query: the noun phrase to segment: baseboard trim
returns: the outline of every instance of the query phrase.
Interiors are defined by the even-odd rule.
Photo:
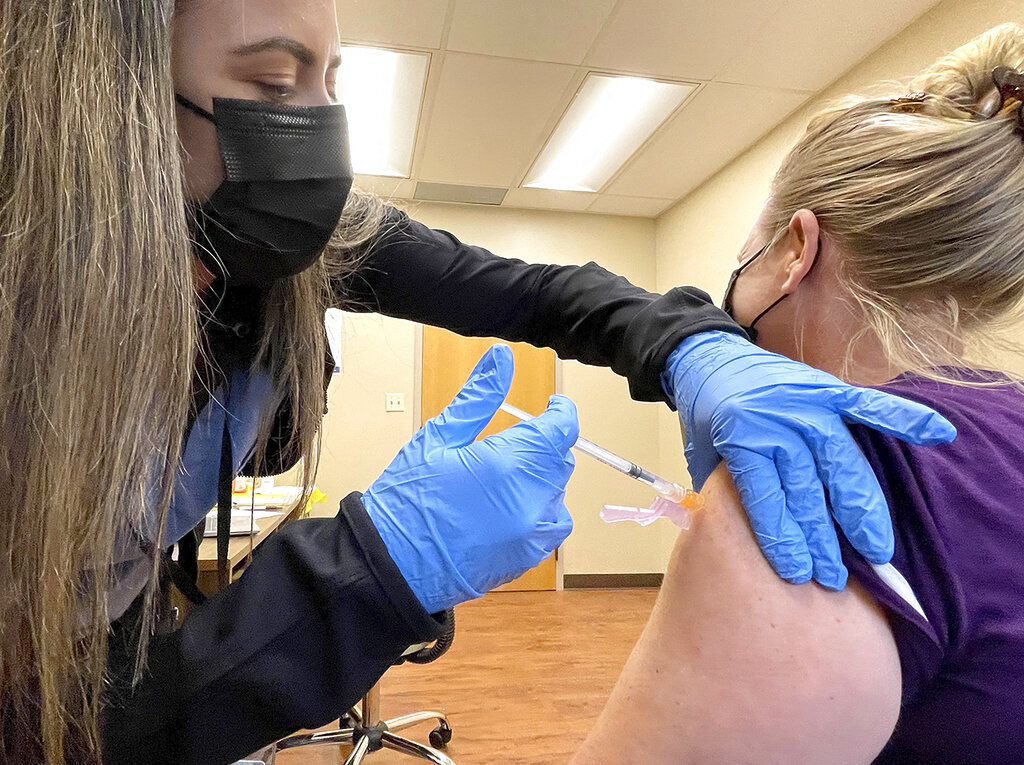
[[[564,574],[563,579],[563,589],[625,589],[648,588],[660,588],[664,575],[660,573],[638,573],[636,574]]]

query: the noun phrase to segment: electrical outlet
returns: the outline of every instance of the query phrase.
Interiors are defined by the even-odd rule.
[[[404,394],[400,393],[386,393],[385,410],[387,412],[405,412],[405,407]]]

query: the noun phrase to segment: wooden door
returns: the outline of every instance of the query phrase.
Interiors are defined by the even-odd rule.
[[[453,399],[484,352],[498,340],[490,338],[467,338],[433,327],[423,327],[422,354],[421,424],[439,413]],[[507,402],[533,414],[538,414],[546,408],[549,397],[555,392],[555,353],[549,349],[539,349],[527,344],[511,344],[515,363],[515,374]],[[516,580],[497,589],[502,590],[556,590],[556,554],[545,561]],[[510,427],[518,421],[500,410],[480,436],[482,438]]]

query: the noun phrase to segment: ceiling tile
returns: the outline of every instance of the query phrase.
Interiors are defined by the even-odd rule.
[[[594,202],[595,194],[583,192],[559,191],[545,189],[525,188],[510,189],[504,200],[503,206],[507,207],[577,211],[584,211]]]
[[[576,70],[570,66],[448,53],[445,58],[417,171],[417,177],[424,180],[487,186],[510,186],[516,183],[541,146],[553,116],[563,104]]]
[[[652,218],[656,217],[671,205],[675,201],[671,199],[660,199],[620,196],[605,194],[601,194],[588,209],[588,212],[605,214]]]
[[[605,191],[614,195],[677,199],[687,193],[769,130],[806,100],[808,94],[710,82],[682,110]]]
[[[411,199],[415,191],[415,182],[409,179],[366,175],[360,174],[355,176],[354,187],[385,199],[395,198],[404,199]]]
[[[571,64],[581,63],[615,5],[614,0],[517,0],[457,0],[446,49],[466,52]]]
[[[448,0],[336,0],[342,39],[349,42],[371,43],[392,46],[439,49],[443,38]]]
[[[739,53],[718,75],[718,80],[769,87],[815,90],[825,87],[929,8],[938,0],[856,0],[794,0],[771,18],[748,44],[739,49]]]
[[[652,74],[657,76],[709,80],[735,55],[735,50],[765,22],[781,4],[783,0],[663,0],[622,0],[587,59],[587,63],[597,67]]]

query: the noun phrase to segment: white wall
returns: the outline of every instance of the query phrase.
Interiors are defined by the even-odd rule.
[[[416,327],[409,322],[348,314],[342,356],[343,373],[335,379],[330,392],[330,412],[324,425],[324,444],[318,484],[330,497],[316,511],[332,512],[345,492],[366,489],[416,429],[418,352]],[[592,260],[648,289],[655,288],[655,224],[647,219],[450,205],[422,204],[409,209],[413,217],[432,227],[448,230],[466,242],[483,246],[502,256],[520,258],[527,261],[578,264]],[[667,521],[645,529],[634,526],[607,526],[597,517],[603,503],[648,503],[652,497],[634,482],[582,457],[569,487],[567,504],[575,519],[574,532],[562,549],[564,573],[643,573],[663,571],[676,531]],[[584,435],[644,465],[658,464],[657,415],[661,405],[632,402],[625,381],[605,369],[588,368],[573,361],[561,363],[561,391],[577,402]],[[404,392],[408,406],[405,413],[384,413],[384,392]],[[681,480],[686,474],[680,467],[673,476]]]
[[[735,258],[765,200],[771,176],[812,115],[831,100],[869,88],[884,81],[910,77],[933,63],[938,58],[993,26],[1009,21],[1024,22],[1023,0],[945,0],[886,43],[780,126],[658,219],[656,229],[657,285],[660,292],[680,284],[692,284],[707,290],[717,301],[722,295],[730,272],[735,268]],[[660,448],[662,463],[673,464],[683,459],[676,420],[666,412],[659,417]]]
[[[821,95],[655,222],[641,219],[450,205],[422,204],[410,210],[415,218],[503,255],[534,262],[583,263],[591,259],[645,287],[664,291],[678,284],[695,284],[719,299],[736,255],[765,197],[772,173],[807,121],[824,101],[891,79],[908,77],[991,26],[1010,20],[1024,20],[1024,0],[946,0],[880,48]],[[342,362],[344,373],[332,383],[319,485],[330,497],[317,511],[329,514],[346,492],[367,487],[414,432],[418,355],[416,328],[411,324],[384,318],[348,316]],[[571,484],[567,501],[577,526],[562,551],[565,573],[623,573],[663,571],[676,533],[664,520],[647,529],[604,525],[597,516],[602,503],[646,503],[650,496],[632,482],[582,458]],[[664,406],[631,402],[624,382],[610,372],[567,362],[562,367],[562,391],[578,402],[584,435],[643,464],[649,464],[675,480],[686,479],[677,419]],[[407,412],[387,414],[383,411],[384,392],[406,393]]]

